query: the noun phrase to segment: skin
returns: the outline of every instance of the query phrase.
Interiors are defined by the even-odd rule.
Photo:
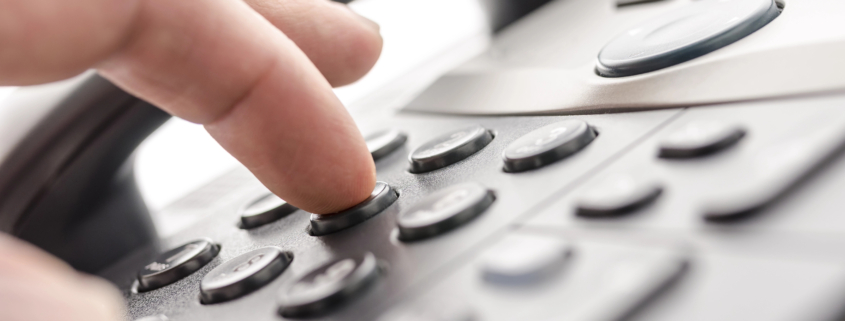
[[[312,213],[329,214],[351,207],[367,198],[375,185],[375,167],[361,134],[331,88],[353,82],[368,72],[380,55],[382,42],[377,25],[339,4],[323,0],[210,0],[188,1],[158,0],[0,0],[0,85],[31,85],[64,79],[93,68],[118,86],[178,117],[201,124],[227,150],[255,174],[270,190],[290,203]],[[80,275],[65,264],[33,247],[0,233],[0,320],[119,320],[123,317],[122,300],[110,285],[96,278]]]

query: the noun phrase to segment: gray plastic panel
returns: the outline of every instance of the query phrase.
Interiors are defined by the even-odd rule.
[[[386,269],[385,275],[360,297],[315,320],[373,320],[392,309],[420,301],[443,292],[460,291],[482,315],[490,314],[496,301],[485,301],[489,296],[511,295],[486,286],[475,286],[480,280],[476,259],[515,228],[521,233],[562,237],[574,244],[573,260],[559,273],[568,282],[583,284],[564,291],[573,295],[591,283],[575,264],[591,257],[613,258],[616,253],[651,253],[668,249],[689,259],[688,270],[664,291],[642,291],[650,300],[616,303],[611,306],[629,306],[614,315],[671,320],[691,313],[701,319],[740,320],[779,320],[794,316],[810,320],[840,313],[837,302],[845,299],[845,223],[839,214],[843,200],[838,194],[845,178],[845,163],[836,156],[837,146],[845,137],[845,95],[783,101],[604,115],[515,117],[448,117],[416,114],[376,115],[363,122],[365,129],[375,130],[394,126],[408,133],[408,144],[377,162],[378,179],[396,188],[400,196],[394,205],[371,219],[339,233],[318,237],[307,234],[308,213],[300,211],[250,231],[238,228],[238,209],[266,190],[243,169],[224,176],[167,209],[168,215],[203,215],[198,224],[164,241],[165,248],[199,237],[209,237],[222,246],[219,256],[197,273],[161,289],[139,294],[126,292],[131,317],[164,314],[172,320],[277,320],[277,293],[297,278],[329,260],[372,251]],[[762,150],[811,133],[824,133],[822,147],[809,155],[818,160],[833,154],[833,161],[744,220],[714,223],[703,220],[698,202],[717,191],[754,181],[743,160],[752,159]],[[426,240],[406,244],[397,239],[396,215],[434,191],[462,182],[477,182],[496,192],[496,202],[483,214],[462,227]],[[276,246],[297,258],[282,275],[256,292],[222,304],[202,305],[198,300],[200,279],[213,268],[238,255],[265,246]],[[595,141],[573,156],[536,170],[519,173],[503,172],[502,153],[509,143],[537,128],[568,118],[586,120],[599,134]],[[665,186],[664,194],[652,204],[623,217],[595,219],[575,217],[573,202],[578,193],[605,176],[628,171],[659,177]],[[669,160],[657,158],[659,139],[690,121],[710,119],[735,121],[744,125],[749,135],[726,151],[698,159]],[[496,131],[495,139],[482,151],[449,167],[423,174],[409,174],[408,151],[441,134],[474,123]],[[128,290],[135,267],[141,265],[140,253],[102,273]],[[536,297],[537,317],[563,317],[557,305],[543,305],[552,298],[528,288],[517,293]],[[210,196],[225,190],[226,198]],[[790,174],[788,167],[778,173]]]

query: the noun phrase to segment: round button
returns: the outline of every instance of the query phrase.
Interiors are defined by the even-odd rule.
[[[340,259],[326,264],[312,271],[299,279],[282,292],[279,301],[279,313],[284,317],[307,317],[322,314],[350,299],[358,295],[376,280],[378,273],[378,268],[375,256],[370,252],[354,257]]]
[[[703,156],[715,153],[725,149],[735,144],[745,136],[746,132],[742,127],[736,125],[714,121],[698,121],[687,124],[680,129],[668,135],[664,140],[660,142],[659,157],[664,158],[690,158]]]
[[[466,128],[443,135],[430,141],[414,150],[409,157],[412,173],[422,173],[431,171],[445,167],[460,161],[481,150],[493,140],[493,135],[486,129],[477,124],[473,126]]]
[[[769,23],[781,13],[774,0],[700,0],[692,3],[674,12],[649,20],[643,24],[628,30],[611,41],[602,49],[598,56],[597,71],[602,77],[623,77],[649,72],[678,64],[701,56],[728,45],[751,34]]]
[[[219,250],[218,246],[207,239],[201,239],[186,244],[161,254],[151,263],[145,266],[137,275],[139,292],[148,291],[159,288],[172,283],[189,275],[198,270],[212,260],[218,254]]]
[[[298,209],[273,194],[267,194],[256,199],[241,210],[241,227],[247,229],[253,228],[273,222],[294,212]]]
[[[505,170],[509,172],[519,172],[538,168],[565,158],[579,151],[595,139],[596,133],[586,122],[579,120],[568,120],[546,126],[531,132],[521,137],[510,144],[503,153],[504,165]]]
[[[659,197],[663,190],[662,186],[658,183],[650,180],[642,179],[628,175],[622,175],[609,178],[601,182],[580,196],[577,202],[577,215],[587,217],[603,217],[619,215],[631,212],[650,203]]]
[[[406,241],[417,240],[441,234],[451,230],[473,219],[482,213],[492,204],[495,199],[493,193],[481,185],[474,183],[464,183],[440,190],[426,197],[398,216],[399,239]]]
[[[276,247],[268,247],[243,254],[224,263],[209,272],[200,283],[201,295],[201,302],[205,304],[217,303],[234,299],[240,297],[256,290],[272,281],[288,267],[292,260],[292,254],[283,252]]]
[[[333,214],[312,214],[310,218],[310,232],[312,235],[319,236],[333,233],[353,226],[365,221],[383,211],[398,199],[398,193],[390,187],[387,183],[381,182],[376,182],[376,186],[368,199],[357,205],[347,210]]]
[[[375,162],[376,161],[388,155],[392,152],[404,145],[407,139],[407,135],[395,129],[390,129],[371,134],[365,138],[367,146]]]
[[[504,285],[532,285],[547,279],[559,270],[570,255],[571,249],[569,243],[557,238],[532,236],[528,235],[518,235],[509,237],[486,252],[481,259],[483,277],[487,282]]]

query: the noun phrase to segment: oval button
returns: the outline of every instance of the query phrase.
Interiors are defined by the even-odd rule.
[[[411,172],[416,173],[422,173],[431,171],[448,166],[462,160],[479,151],[489,144],[493,139],[493,135],[486,129],[478,124],[473,126],[466,128],[443,135],[432,140],[424,144],[416,149],[410,154],[409,159],[411,166]]]
[[[732,124],[714,121],[695,121],[687,124],[678,130],[668,135],[665,139],[660,142],[659,153],[659,157],[664,158],[690,158],[703,156],[719,152],[735,144],[745,136],[746,132],[742,127]]]
[[[605,217],[626,214],[647,205],[652,202],[660,196],[663,190],[662,186],[657,182],[628,175],[618,175],[604,180],[597,185],[588,190],[577,199],[577,209],[576,214],[585,217]]]
[[[143,292],[153,290],[175,282],[193,273],[216,257],[219,251],[219,247],[210,240],[206,239],[201,239],[186,244],[161,254],[151,263],[145,266],[137,275],[138,285],[138,291]]]
[[[486,281],[494,284],[519,286],[536,284],[547,279],[559,271],[572,251],[569,243],[558,238],[527,235],[515,235],[509,237],[486,252],[481,258],[481,263],[483,276]]]
[[[315,236],[325,235],[340,231],[361,223],[380,213],[392,204],[398,199],[398,193],[390,187],[387,183],[381,182],[376,182],[376,186],[368,199],[357,205],[347,210],[338,213],[330,214],[311,214],[310,221],[310,233]]]
[[[273,194],[268,194],[258,198],[250,203],[241,210],[241,227],[247,229],[258,227],[270,223],[286,216],[298,210],[299,209],[289,204],[285,201]]]
[[[375,162],[376,161],[388,155],[402,146],[407,141],[407,135],[395,129],[388,129],[368,135],[365,139],[368,148]]]
[[[404,241],[411,241],[429,237],[444,233],[470,221],[482,213],[492,204],[495,199],[493,193],[481,185],[474,183],[464,183],[440,190],[426,197],[410,208],[399,215],[398,220],[399,238]]]
[[[610,41],[599,53],[596,70],[599,75],[606,77],[621,77],[635,75],[652,71],[675,65],[707,54],[743,38],[758,30],[773,20],[781,13],[774,0],[699,0],[692,3],[676,11],[649,20],[643,24],[628,30]]]
[[[358,295],[376,280],[378,275],[378,268],[375,256],[369,252],[356,257],[344,258],[331,262],[313,270],[299,279],[282,292],[279,301],[279,313],[284,317],[292,318],[313,316],[322,314]]]
[[[509,172],[519,172],[539,168],[567,157],[581,150],[595,139],[596,133],[586,122],[579,120],[568,120],[546,126],[531,132],[521,137],[510,144],[503,153],[504,165],[505,170]]]
[[[215,268],[206,275],[201,282],[200,287],[201,303],[210,304],[222,302],[234,299],[255,291],[273,280],[289,266],[293,258],[292,254],[283,252],[276,247],[268,247],[243,254],[228,261]]]

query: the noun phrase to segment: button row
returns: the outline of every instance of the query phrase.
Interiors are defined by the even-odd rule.
[[[596,136],[594,129],[582,120],[568,120],[540,128],[523,136],[510,144],[503,153],[504,169],[508,172],[520,172],[539,168],[563,159],[579,151],[591,142]],[[452,165],[478,152],[491,143],[494,137],[491,131],[479,125],[474,125],[441,135],[418,147],[409,154],[410,173],[426,173]],[[403,145],[407,139],[406,135],[396,130],[386,130],[367,136],[366,142],[374,160],[382,159]]]
[[[434,289],[412,301],[405,302],[395,306],[380,316],[377,321],[430,320],[452,320],[457,321],[488,320],[621,320],[648,302],[682,276],[691,262],[683,249],[610,250],[593,247],[583,253],[573,254],[577,250],[573,244],[562,238],[533,234],[512,234],[483,252],[478,259],[478,269],[484,284],[452,280],[449,284]],[[539,315],[534,311],[538,306],[533,301],[549,303],[552,292],[555,297],[554,301],[566,309],[545,310],[552,313]],[[480,295],[472,298],[473,305],[488,308],[475,312],[463,297],[476,292],[497,293],[497,295]],[[563,273],[577,276],[578,280],[560,278]],[[454,277],[468,278],[469,274],[457,272]],[[517,290],[507,295],[502,295],[509,290]],[[490,286],[497,288],[495,292],[490,292]],[[466,269],[475,269],[473,264]]]
[[[653,179],[645,178],[634,175],[616,175],[608,178],[589,188],[576,199],[576,215],[584,217],[607,217],[623,215],[635,211],[648,205],[656,200],[662,193],[664,189],[663,185]],[[686,124],[677,130],[670,133],[659,142],[658,157],[665,159],[688,159],[704,157],[724,151],[738,143],[746,134],[746,130],[742,127],[732,123],[713,121],[695,121]]]
[[[338,259],[316,268],[300,277],[281,292],[279,299],[279,313],[285,317],[306,317],[322,314],[365,291],[377,279],[380,270],[375,256],[368,252],[358,256]],[[266,247],[240,255],[219,265],[206,274],[200,282],[200,301],[204,304],[214,304],[232,300],[253,292],[268,284],[282,274],[293,261],[293,254],[274,247]],[[186,244],[164,253],[142,269],[138,274],[139,292],[149,291],[177,281],[195,272],[216,256],[219,247],[206,238]]]

